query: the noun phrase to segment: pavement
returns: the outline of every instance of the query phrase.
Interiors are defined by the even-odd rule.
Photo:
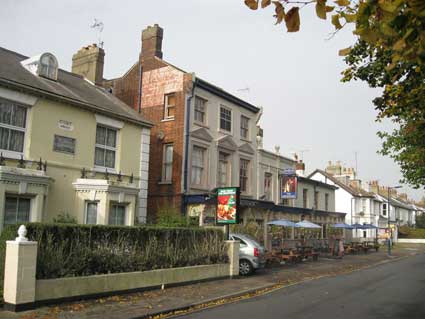
[[[425,245],[413,245],[399,245],[393,251],[393,255],[390,259],[384,250],[377,253],[373,252],[367,254],[353,255],[346,256],[342,259],[320,258],[318,262],[308,261],[293,266],[286,265],[269,268],[259,271],[253,276],[219,280],[157,290],[108,297],[78,302],[66,303],[48,307],[44,307],[31,311],[16,313],[0,310],[0,319],[44,319],[48,318],[57,319],[93,319],[118,318],[122,319],[139,318],[164,318],[188,313],[206,308],[249,299],[260,295],[269,294],[282,288],[311,281],[318,278],[340,276],[358,270],[400,261],[406,258],[425,254]]]

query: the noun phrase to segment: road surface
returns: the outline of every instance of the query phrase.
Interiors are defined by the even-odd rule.
[[[228,319],[237,318],[249,319],[254,318],[266,319],[273,318],[307,319],[311,318],[318,319],[365,319],[369,318],[420,319],[425,319],[425,254],[416,256],[384,264],[371,268],[344,275],[319,279],[278,290],[272,293],[240,302],[226,305],[179,317],[188,319],[193,318],[211,319],[224,318]]]

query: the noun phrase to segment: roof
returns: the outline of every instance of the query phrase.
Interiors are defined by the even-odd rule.
[[[257,114],[261,109],[241,99],[219,87],[207,81],[200,78],[196,77],[195,81],[195,85],[211,93],[221,97],[226,100],[246,109]],[[188,72],[158,57],[154,57],[158,60],[163,62],[169,66],[174,68],[182,72],[187,74]]]
[[[323,170],[317,169],[307,176],[310,178],[316,173],[319,173],[323,175],[327,178],[329,179],[336,185],[348,192],[354,196],[359,197],[375,197],[373,192],[368,192],[360,188],[355,188],[351,186],[345,184],[340,181],[333,176]]]
[[[304,182],[317,185],[320,186],[328,188],[333,189],[335,190],[339,188],[339,187],[325,183],[309,178],[310,177],[297,176],[298,181],[300,182]]]
[[[0,85],[6,87],[46,98],[55,100],[90,110],[94,112],[116,118],[139,125],[146,126],[153,126],[150,122],[142,118],[142,116],[106,90],[91,83],[80,76],[59,68],[57,81],[50,80],[33,74],[20,64],[21,61],[28,59],[27,57],[15,52],[0,47]]]
[[[278,156],[280,159],[291,162],[295,164],[296,162],[296,160],[290,158],[282,155],[281,154],[277,154],[274,152],[264,149],[258,149],[258,152],[262,152],[266,154],[270,155],[274,157]]]

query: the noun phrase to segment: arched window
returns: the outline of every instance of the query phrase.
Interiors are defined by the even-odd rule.
[[[52,54],[48,53],[44,53],[40,58],[39,71],[39,75],[50,79],[57,80],[58,63],[57,60]]]

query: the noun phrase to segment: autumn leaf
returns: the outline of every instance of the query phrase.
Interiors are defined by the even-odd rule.
[[[332,12],[333,11],[335,7],[333,6],[325,6],[325,10],[328,14],[328,12]]]
[[[358,14],[348,14],[343,12],[342,14],[341,12],[342,17],[345,19],[347,23],[351,23],[356,21],[357,15]]]
[[[404,0],[378,0],[378,4],[381,9],[388,12],[393,13],[395,13],[402,4],[403,4]]]
[[[403,51],[401,50],[405,49],[406,45],[405,41],[403,38],[399,40],[392,46],[393,50],[398,51]]]
[[[300,27],[300,20],[299,11],[299,7],[292,7],[287,13],[285,17],[285,21],[288,33],[289,32],[295,32],[299,31]]]
[[[339,56],[346,56],[350,53],[351,49],[351,47],[350,47],[343,49],[339,50]]]
[[[338,0],[334,2],[336,3],[340,6],[349,6],[350,4],[350,0]]]
[[[246,7],[247,5],[250,9],[254,10],[257,10],[258,8],[258,0],[245,0],[245,1]]]
[[[271,4],[271,0],[262,0],[261,3],[261,8],[264,8],[270,5]]]
[[[339,19],[339,15],[337,14],[333,15],[332,14],[331,22],[335,27],[336,29],[340,29],[342,28],[342,24],[341,26]]]
[[[277,19],[276,24],[279,24],[284,20],[285,16],[285,11],[283,5],[279,2],[277,1],[273,1],[273,3],[275,6],[275,13],[276,13],[274,17]]]
[[[326,20],[326,0],[317,0],[316,7],[316,13],[319,18],[322,19]]]

